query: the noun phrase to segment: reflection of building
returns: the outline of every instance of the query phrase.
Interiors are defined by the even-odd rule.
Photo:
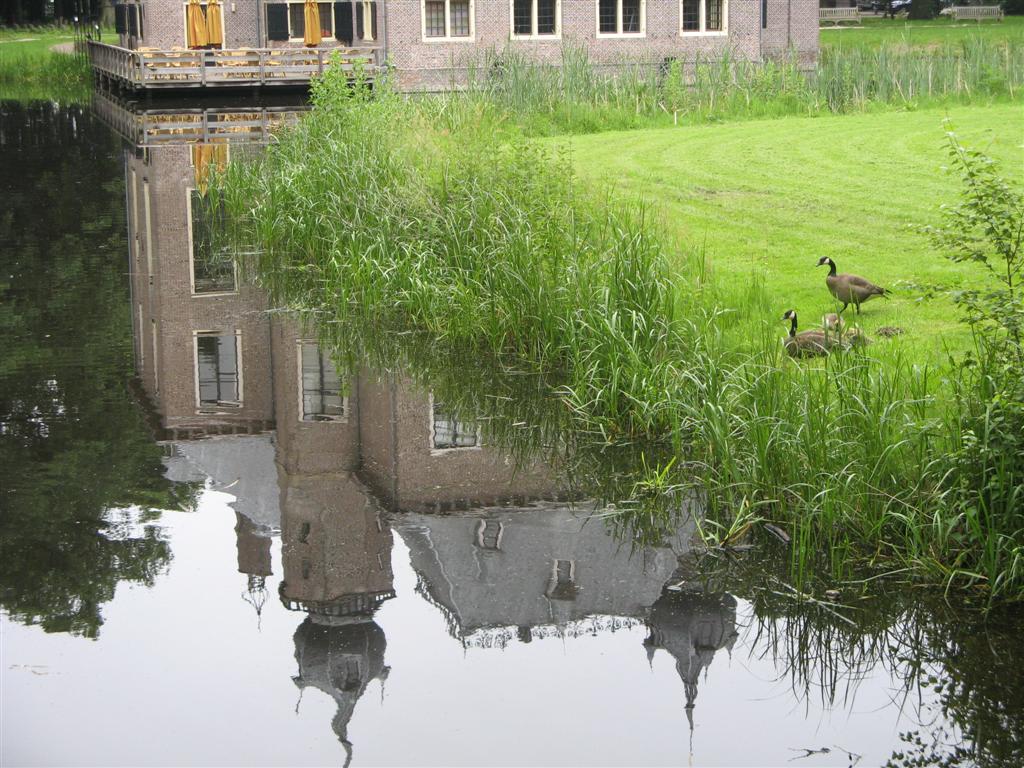
[[[385,681],[390,670],[384,664],[386,641],[383,630],[373,621],[338,626],[315,621],[308,617],[297,629],[294,636],[295,650],[298,674],[292,679],[301,690],[312,686],[333,698],[337,706],[337,711],[332,721],[332,728],[346,750],[346,767],[352,759],[352,745],[348,738],[347,729],[358,701],[373,680]]]
[[[644,642],[650,660],[658,649],[665,649],[676,661],[676,668],[685,688],[687,718],[693,728],[693,714],[700,674],[707,670],[718,650],[725,649],[731,650],[738,635],[735,627],[736,615],[736,599],[728,594],[717,595],[700,592],[674,591],[667,588],[652,608],[649,620],[650,634]]]
[[[408,515],[399,524],[398,529],[409,548],[413,565],[419,577],[418,590],[443,612],[453,635],[469,643],[502,645],[516,635],[525,642],[533,637],[631,625],[645,621],[677,563],[677,553],[668,547],[632,550],[609,535],[599,521],[576,516],[563,506],[546,505],[522,510],[492,510],[473,516],[446,516]],[[676,549],[685,550],[688,533],[681,530]]]

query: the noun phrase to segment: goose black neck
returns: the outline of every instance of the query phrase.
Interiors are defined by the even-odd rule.
[[[797,330],[797,317],[795,312],[791,316],[791,325],[789,333],[789,337],[795,337]]]
[[[837,273],[837,269],[835,264],[831,259],[827,262],[829,266],[829,276],[835,276]]]

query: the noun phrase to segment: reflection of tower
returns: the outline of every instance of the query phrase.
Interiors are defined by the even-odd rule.
[[[717,650],[724,648],[731,650],[738,634],[735,628],[736,606],[735,598],[728,594],[712,595],[701,592],[681,592],[666,590],[653,606],[649,622],[650,633],[644,643],[650,661],[658,648],[664,649],[675,658],[677,671],[684,684],[686,699],[686,713],[692,732],[693,716],[700,674],[709,667]]]
[[[282,553],[284,577],[278,592],[286,607],[311,614],[296,632],[295,641],[299,672],[294,682],[301,688],[312,685],[333,697],[339,706],[332,725],[351,760],[351,748],[346,729],[357,701],[373,678],[386,678],[384,663],[385,634],[372,619],[377,606],[394,595],[391,565],[392,533],[381,517],[377,505],[363,486],[349,473],[289,476],[279,464],[282,516]]]
[[[236,510],[236,541],[238,557],[238,572],[247,575],[247,588],[244,598],[253,605],[259,619],[267,598],[266,578],[272,574],[271,561],[271,540],[266,529],[258,525],[249,518]]]
[[[386,641],[383,630],[372,620],[338,626],[327,624],[310,617],[297,628],[294,638],[298,674],[293,680],[300,689],[312,686],[332,697],[337,705],[337,711],[332,721],[332,728],[346,750],[346,767],[351,760],[352,746],[348,739],[347,729],[357,702],[373,679],[386,680],[389,670],[384,664]]]

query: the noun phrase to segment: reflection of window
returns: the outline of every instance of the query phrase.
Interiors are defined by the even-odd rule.
[[[726,0],[681,0],[681,32],[685,34],[720,33],[726,30],[725,22],[727,9]]]
[[[325,421],[339,419],[345,416],[345,402],[340,390],[340,381],[335,366],[329,356],[320,349],[316,342],[299,341],[300,353],[301,421]]]
[[[598,33],[603,36],[614,35],[638,35],[644,33],[644,24],[645,4],[644,0],[598,0]]]
[[[216,235],[224,229],[224,207],[213,194],[205,194],[195,188],[189,192],[189,228],[191,245],[193,294],[202,294],[234,292],[237,288],[235,263],[229,248],[215,242]]]
[[[578,589],[575,582],[575,563],[571,560],[556,560],[553,565],[549,586],[546,595],[553,600],[571,601],[576,599]]]
[[[551,578],[548,584],[547,596],[553,600],[574,600],[579,590],[575,584],[575,560],[555,560],[554,564],[551,569]]]
[[[473,7],[472,0],[424,0],[422,9],[424,22],[423,33],[425,38],[434,39],[469,38],[473,35]]]
[[[238,352],[238,334],[197,333],[196,339],[197,383],[199,406],[230,406],[237,407],[241,405],[241,399]]]
[[[436,449],[446,449],[475,447],[479,445],[477,423],[472,421],[462,421],[441,403],[433,402],[432,435],[432,447]]]
[[[358,690],[361,684],[360,662],[358,657],[350,656],[345,656],[338,660],[331,672],[331,683],[337,689],[344,692],[350,692]]]
[[[560,15],[561,5],[560,0],[512,0],[512,29],[514,37],[558,36],[560,30]]]
[[[480,549],[495,550],[500,550],[501,540],[503,532],[503,523],[491,520],[479,520],[476,531],[476,544]]]

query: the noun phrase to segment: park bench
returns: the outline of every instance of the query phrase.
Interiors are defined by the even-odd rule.
[[[995,19],[1001,21],[1003,17],[1003,9],[999,6],[952,6],[951,13],[953,19],[958,21],[964,19],[980,21],[984,19]]]
[[[836,26],[845,21],[860,24],[862,23],[861,14],[857,7],[850,7],[848,8],[819,8],[819,25],[830,23]]]

